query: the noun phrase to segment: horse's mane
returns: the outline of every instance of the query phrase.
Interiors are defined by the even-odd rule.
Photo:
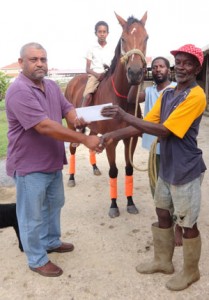
[[[121,36],[120,38],[115,49],[115,53],[113,58],[109,69],[106,73],[105,77],[106,79],[108,78],[114,73],[118,59],[119,58],[121,57]],[[127,20],[127,25],[126,30],[128,30],[129,26],[133,24],[134,23],[140,23],[144,26],[141,21],[140,21],[136,18],[135,18],[132,16],[130,16]]]
[[[134,23],[140,23],[144,26],[141,21],[134,17],[135,16],[130,16],[127,20],[127,25],[128,27]]]

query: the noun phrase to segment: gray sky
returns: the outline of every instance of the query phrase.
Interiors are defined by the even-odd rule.
[[[192,43],[201,48],[209,44],[209,18],[205,0],[200,0],[196,1],[192,0],[125,0],[53,0],[6,0],[1,2],[0,19],[1,36],[0,37],[0,68],[16,61],[19,56],[19,51],[22,45],[29,42],[39,42],[44,46],[48,53],[49,67],[66,69],[79,68],[85,69],[85,61],[84,57],[89,46],[95,41],[94,28],[95,23],[100,20],[106,21],[109,25],[110,32],[108,38],[108,42],[112,44],[114,50],[120,37],[122,30],[115,16],[114,11],[126,20],[130,15],[140,19],[147,10],[148,16],[146,27],[149,37],[147,49],[147,56],[170,56],[170,50],[178,48],[184,44]]]

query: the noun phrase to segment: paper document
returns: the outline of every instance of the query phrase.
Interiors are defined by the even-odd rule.
[[[76,110],[78,117],[82,117],[86,122],[101,121],[99,120],[113,119],[110,117],[104,117],[101,115],[101,111],[103,107],[112,105],[112,103],[108,103],[106,104],[98,105],[83,107],[80,108],[76,108]]]

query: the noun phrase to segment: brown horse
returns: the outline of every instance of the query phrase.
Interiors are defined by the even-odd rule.
[[[137,86],[143,81],[146,70],[146,63],[145,56],[148,37],[145,27],[147,16],[146,12],[140,21],[132,16],[126,21],[119,15],[115,14],[123,31],[115,50],[115,55],[112,61],[110,68],[101,82],[93,96],[93,101],[94,105],[104,104],[111,102],[118,105],[131,114],[135,114],[135,106],[127,101],[130,90],[132,86]],[[117,180],[118,170],[116,164],[116,151],[117,141],[106,147],[106,152],[110,168],[109,171],[110,189],[111,205],[109,211],[109,216],[113,218],[119,216],[119,210],[117,204]],[[135,205],[132,198],[133,192],[133,168],[131,163],[138,138],[134,137],[131,145],[131,157],[129,157],[129,145],[130,139],[124,139],[125,155],[125,180],[126,186],[125,188],[127,200],[127,211],[133,214],[137,214],[138,210]],[[87,73],[73,78],[68,84],[65,93],[66,98],[77,107],[81,106],[83,92],[87,81]],[[90,129],[90,134],[101,134],[121,128],[126,127],[127,123],[114,120],[105,120],[101,121],[93,122],[88,126]],[[76,148],[70,145],[70,164],[75,163],[75,156]],[[75,185],[74,174],[75,173],[74,166],[70,166],[70,176],[69,181]],[[91,157],[93,168],[97,170],[96,159]],[[139,109],[137,117],[141,117],[141,112]]]

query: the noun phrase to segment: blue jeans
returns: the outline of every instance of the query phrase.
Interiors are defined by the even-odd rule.
[[[29,174],[25,176],[19,176],[16,174],[15,178],[17,194],[17,215],[21,240],[23,245],[24,251],[27,256],[29,266],[36,268],[45,265],[49,260],[47,254],[47,250],[59,247],[61,244],[60,238],[61,234],[60,223],[60,219],[61,209],[64,204],[64,191],[62,175],[62,171],[58,171],[51,173],[44,173],[38,172]]]

